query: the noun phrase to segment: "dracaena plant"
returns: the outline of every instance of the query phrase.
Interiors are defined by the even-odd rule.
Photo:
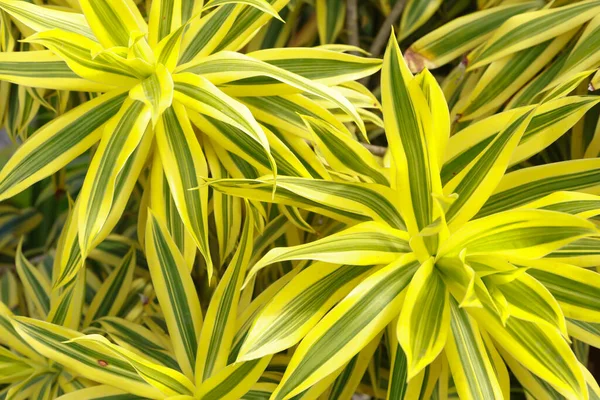
[[[324,181],[279,177],[275,197],[271,198],[272,179],[244,180],[218,180],[210,183],[214,189],[253,200],[272,201],[309,209],[353,225],[313,242],[271,250],[250,269],[247,285],[270,264],[291,260],[314,260],[314,264],[299,264],[286,286],[258,313],[237,355],[238,361],[256,360],[298,344],[272,399],[288,399],[322,384],[329,385],[365,352],[371,354],[385,331],[391,361],[387,399],[418,398],[420,393],[447,392],[450,376],[460,398],[494,399],[510,397],[509,370],[534,397],[563,396],[569,399],[592,398],[600,393],[597,383],[569,348],[570,336],[591,343],[595,324],[600,321],[600,275],[591,267],[597,264],[598,228],[592,218],[600,212],[597,193],[600,165],[597,159],[570,161],[506,172],[509,167],[548,146],[538,133],[545,130],[566,132],[564,118],[554,119],[567,98],[514,109],[480,121],[468,132],[449,137],[451,117],[441,89],[427,69],[413,77],[393,35],[385,53],[381,82],[384,120],[390,155],[389,185],[361,150],[332,127],[305,119],[331,153],[322,152],[336,169],[373,182]],[[588,96],[590,108],[598,99]]]
[[[82,13],[42,7],[16,0],[1,0],[0,8],[33,33],[24,42],[47,49],[2,54],[0,78],[17,84],[50,89],[102,92],[45,125],[19,147],[0,173],[0,199],[7,199],[61,168],[99,141],[75,205],[75,220],[62,248],[64,262],[56,286],[64,285],[72,279],[86,257],[111,231],[119,219],[137,179],[152,153],[154,184],[168,190],[187,233],[188,241],[198,246],[211,276],[213,264],[209,252],[207,214],[208,188],[201,186],[201,177],[228,175],[227,168],[235,170],[228,152],[262,172],[277,174],[277,160],[281,160],[280,174],[312,177],[293,152],[308,150],[301,139],[260,124],[277,124],[281,119],[287,132],[306,132],[291,108],[339,124],[349,118],[364,133],[364,124],[358,110],[375,104],[360,87],[349,81],[372,73],[380,67],[380,61],[323,49],[295,49],[265,50],[246,55],[236,52],[286,1],[212,1],[203,6],[201,1],[152,1],[147,24],[133,1],[106,1],[86,0],[75,3]],[[205,152],[213,150],[226,172],[212,170],[218,161],[207,163]],[[164,209],[164,200],[150,195],[151,207]],[[355,106],[346,96],[358,99]],[[141,234],[146,219],[141,216]],[[194,254],[185,243],[186,254]]]

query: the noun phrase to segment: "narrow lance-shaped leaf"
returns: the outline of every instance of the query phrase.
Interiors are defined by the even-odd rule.
[[[52,30],[35,34],[25,39],[27,43],[41,44],[62,58],[73,72],[88,80],[101,83],[110,82],[111,85],[131,87],[153,72],[151,65],[145,61],[137,58],[127,59],[122,53],[104,51],[101,45],[81,35],[59,30]]]
[[[253,7],[280,20],[280,21],[284,22],[279,15],[276,10],[268,1],[264,0],[211,0],[204,6],[203,10],[228,4],[242,4],[248,6]]]
[[[47,7],[42,7],[31,3],[14,0],[2,0],[0,3],[0,8],[8,13],[23,24],[37,32],[41,32],[54,29],[58,29],[79,34],[93,40],[97,40],[89,26],[85,17],[81,14],[69,12]]]
[[[120,46],[129,47],[132,33],[147,33],[148,28],[135,3],[131,0],[80,0],[80,5],[84,15],[95,35],[105,48],[110,48],[114,46]]]
[[[305,78],[331,86],[353,81],[370,75],[378,71],[381,67],[381,60],[337,52],[322,47],[318,48],[291,48],[263,49],[249,53],[248,56],[268,63]],[[263,85],[278,84],[277,80],[265,76],[249,78],[233,82],[232,84],[254,87],[261,91],[270,88]],[[277,85],[271,88],[276,89]]]
[[[258,271],[268,265],[278,262],[293,260],[315,260],[339,264],[362,265],[387,264],[392,262],[402,254],[411,252],[408,233],[390,228],[382,224],[374,222],[365,222],[318,240],[300,245],[283,248],[275,248],[271,250],[255,264],[249,272],[247,280],[254,276]]]
[[[334,43],[344,24],[346,12],[346,2],[342,0],[317,0],[316,2],[317,24],[321,44],[325,44]]]
[[[460,308],[455,300],[450,298],[451,329],[445,349],[453,379],[456,385],[458,393],[462,397],[480,400],[492,398],[503,398],[503,394],[487,350],[483,340],[478,326],[474,319],[468,314],[464,308]]]
[[[461,114],[461,121],[472,120],[490,113],[497,109],[503,104],[526,83],[540,71],[557,53],[563,49],[576,32],[572,30],[553,39],[546,41],[503,58],[494,62],[487,67],[485,72],[478,81],[465,104],[457,112]]]
[[[22,253],[22,240],[17,247],[16,262],[17,272],[21,281],[28,300],[31,301],[40,317],[45,318],[48,314],[50,307],[50,283],[44,274],[38,269],[32,265]],[[34,310],[30,310],[34,316],[36,314]]]
[[[79,332],[45,322],[23,317],[15,317],[12,322],[15,328],[24,339],[37,351],[46,357],[55,361],[89,379],[102,383],[126,387],[130,393],[149,398],[157,399],[165,397],[163,393],[145,381],[128,362],[106,351],[96,344],[92,343],[76,343],[68,341],[83,336]]]
[[[238,355],[238,360],[249,360],[277,353],[290,347],[299,342],[331,307],[344,297],[362,280],[375,270],[371,267],[329,264],[317,262],[306,268],[290,281],[260,312],[255,319],[247,335]]]
[[[175,75],[176,99],[189,108],[196,111],[232,125],[240,130],[262,146],[262,149],[270,163],[273,174],[276,174],[276,166],[269,150],[269,144],[264,132],[258,124],[251,113],[246,107],[227,95],[203,77],[186,73]]]
[[[582,218],[557,212],[544,210],[515,210],[498,213],[484,218],[480,218],[463,225],[458,231],[454,232],[448,241],[444,243],[437,256],[438,260],[444,256],[457,255],[465,248],[468,255],[492,254],[533,259],[542,257],[556,249],[579,238],[596,234],[597,230],[594,224]]]
[[[201,333],[196,361],[196,382],[198,386],[203,382],[220,371],[226,366],[235,333],[235,327],[239,299],[245,273],[252,254],[252,243],[254,228],[253,218],[248,205],[246,209],[244,225],[240,238],[237,249],[232,258],[212,297]]]
[[[437,357],[445,345],[450,325],[450,309],[449,294],[440,274],[436,270],[432,257],[420,266],[412,279],[407,291],[398,321],[397,332],[397,337],[407,359],[407,378],[409,382],[413,378]]]
[[[97,321],[105,332],[109,334],[111,339],[115,341],[120,346],[156,363],[170,368],[176,370],[180,370],[177,362],[173,356],[171,351],[162,346],[160,337],[148,329],[135,323],[121,318],[113,317],[104,317]]]
[[[243,396],[257,383],[263,372],[271,360],[271,356],[267,356],[260,359],[236,363],[228,365],[212,376],[201,384],[198,389],[197,398],[205,400],[219,400],[227,398],[236,399],[247,398]]]
[[[521,115],[517,115],[472,162],[444,186],[444,194],[448,195],[456,193],[458,197],[449,207],[445,215],[451,230],[461,226],[473,217],[485,203],[503,176],[514,151],[531,120],[534,111],[525,109]]]
[[[434,145],[427,146],[432,139],[431,115],[425,98],[417,81],[413,77],[406,64],[393,34],[389,41],[385,56],[382,72],[382,103],[387,137],[395,167],[396,187],[401,188],[397,205],[402,209],[408,232],[412,237],[418,255],[434,252],[435,243],[420,236],[420,232],[433,222],[433,205],[432,194],[441,192],[441,184]]]
[[[345,98],[326,86],[317,82],[310,81],[303,77],[262,61],[237,53],[223,51],[195,62],[182,65],[178,68],[177,72],[190,72],[204,76],[214,84],[218,85],[240,79],[261,76],[265,76],[275,79],[300,91],[304,91],[332,102],[350,116],[364,134],[365,130],[364,124],[353,105]],[[249,94],[246,90],[238,90],[239,94],[234,91],[227,92],[232,95]]]
[[[427,0],[409,0],[406,5],[403,11],[398,35],[398,39],[401,40],[409,35],[428,21],[439,8],[442,4],[444,2],[440,0],[435,0],[431,1]]]
[[[272,197],[274,183],[272,179],[252,180],[224,180],[209,182],[212,187],[229,194],[256,200],[270,202],[276,202],[318,212],[322,214],[344,222],[374,220],[386,223],[396,229],[404,229],[404,223],[398,211],[394,205],[394,193],[389,187],[376,184],[360,184],[287,177],[278,177],[275,198]]]
[[[544,2],[538,1],[526,1],[528,2],[502,5],[473,13],[455,19],[421,38],[411,45],[406,52],[407,62],[413,72],[418,72],[425,67],[431,69],[444,65],[486,41],[501,24],[513,16],[544,6]]]
[[[529,267],[528,274],[543,285],[560,304],[560,308],[566,317],[595,323],[600,322],[600,303],[597,299],[597,294],[600,289],[600,275],[594,271],[565,264],[548,259],[540,259],[542,260],[516,261],[518,265]]]
[[[73,343],[88,343],[95,346],[109,354],[113,354],[131,365],[142,378],[167,396],[190,395],[195,392],[193,385],[189,379],[179,372],[149,361],[132,352],[113,343],[103,336],[96,334],[77,336],[69,341]]]
[[[211,54],[234,25],[243,6],[237,6],[234,4],[229,4],[215,9],[200,18],[190,21],[189,26],[184,35],[182,41],[178,64],[184,64]],[[185,5],[190,2],[184,2]]]
[[[475,59],[471,60],[469,68],[473,69],[489,63],[507,55],[542,42],[566,32],[592,19],[600,10],[600,2],[593,0],[586,0],[578,3],[555,8],[523,13],[512,17],[501,26],[488,41],[481,51],[477,52]]]
[[[192,278],[183,258],[172,239],[168,234],[162,222],[155,218],[152,212],[149,212],[146,228],[146,252],[152,281],[169,331],[176,357],[184,374],[189,378],[193,379],[198,344],[197,340],[199,336],[202,324],[202,314],[198,297]]]
[[[226,195],[217,191],[213,191],[213,198],[214,216],[219,247],[219,256],[221,264],[233,252],[239,235],[241,230],[242,210],[242,201],[240,198]],[[229,178],[229,174],[224,166],[218,158],[212,147],[209,143],[205,143],[205,149],[208,163],[210,167],[212,176],[217,179]]]
[[[160,159],[160,155],[156,152],[153,158],[151,175],[150,204],[155,216],[164,221],[167,229],[184,258],[189,269],[191,270],[196,256],[196,245],[191,235],[187,230],[180,216],[175,202],[171,193],[171,190],[163,169],[162,163]]]
[[[84,152],[100,139],[102,132],[99,128],[117,113],[126,97],[122,91],[112,91],[77,107],[42,127],[30,138],[22,144],[5,165],[0,173],[0,199],[4,200],[13,196],[38,181],[57,171]]]
[[[600,161],[596,159],[586,159],[559,162],[521,169],[504,175],[494,192],[476,216],[481,217],[520,206],[541,198],[556,191],[563,190],[574,190],[598,194],[599,190],[598,179],[600,175]]]
[[[358,175],[379,184],[387,185],[388,181],[374,157],[368,150],[355,140],[348,135],[338,130],[334,126],[310,117],[302,117],[311,133],[312,132],[321,152],[328,162],[328,164],[338,172],[344,172],[353,175]]]
[[[135,250],[131,249],[123,259],[121,265],[114,269],[102,284],[88,308],[84,320],[84,326],[88,326],[93,321],[101,317],[116,315],[125,301],[131,285],[136,264]]]
[[[160,156],[173,198],[183,222],[199,248],[207,263],[209,276],[212,276],[212,263],[208,246],[207,216],[208,198],[208,187],[201,187],[200,177],[208,177],[206,161],[198,140],[191,126],[184,106],[176,102],[163,113],[156,128],[156,139]]]
[[[149,13],[148,41],[150,46],[154,46],[176,29],[182,24],[182,13],[183,3],[190,3],[190,1],[174,0],[159,0],[151,2],[150,15]]]
[[[92,243],[101,230],[109,214],[115,192],[115,186],[118,174],[137,147],[145,134],[151,135],[152,131],[145,132],[151,116],[150,108],[137,100],[128,99],[119,112],[105,127],[102,140],[98,149],[93,158],[81,191],[78,218],[79,244],[84,258],[89,253]]]
[[[70,69],[63,59],[48,50],[41,50],[37,51],[31,51],[4,53],[0,53],[0,79],[6,81],[21,85],[43,88],[61,90],[105,92],[110,90],[113,86],[109,84],[104,84],[83,79]]]
[[[396,315],[403,298],[402,290],[408,285],[419,265],[413,254],[409,254],[373,274],[362,282],[317,324],[300,343],[291,360],[281,382],[272,398],[276,400],[291,398],[340,368],[371,341]]]
[[[554,386],[555,389],[568,399],[578,399],[583,397],[586,390],[583,376],[576,358],[565,341],[556,330],[545,329],[534,323],[514,318],[509,318],[504,325],[498,316],[487,308],[474,308],[469,311],[476,319],[480,326],[484,326],[487,333],[507,352],[529,370]]]

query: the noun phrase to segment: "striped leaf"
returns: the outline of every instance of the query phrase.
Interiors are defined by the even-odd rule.
[[[597,67],[600,60],[600,46],[598,39],[600,32],[600,17],[595,16],[588,24],[575,45],[571,50],[561,68],[556,79],[548,86],[552,86],[556,84],[566,82],[576,76],[581,72]]]
[[[153,285],[164,316],[176,357],[183,372],[188,378],[193,379],[198,345],[198,339],[202,324],[202,312],[194,284],[181,254],[161,221],[154,217],[153,213],[149,211],[146,229],[146,253]]]
[[[600,2],[593,0],[587,0],[578,3],[550,9],[528,12],[512,17],[496,30],[493,35],[471,61],[469,68],[473,69],[499,59],[507,55],[543,42],[566,32],[590,20],[600,12]]]
[[[55,361],[64,366],[76,371],[82,376],[100,383],[126,387],[130,393],[144,397],[158,399],[164,396],[160,391],[146,382],[130,364],[97,344],[88,342],[69,342],[83,335],[75,331],[45,322],[22,317],[15,317],[11,322],[19,334],[38,352],[46,357]]]
[[[256,317],[245,339],[238,356],[238,360],[249,360],[280,352],[292,346],[301,340],[326,313],[334,305],[343,298],[360,282],[367,276],[373,272],[373,268],[356,266],[345,266],[321,263],[314,263],[297,275],[280,291],[267,304]]]
[[[328,395],[330,400],[343,399],[349,398],[356,392],[361,380],[365,373],[369,365],[369,361],[373,358],[374,354],[378,348],[381,340],[381,335],[374,338],[368,345],[349,361],[330,387]]]
[[[79,34],[84,36],[92,40],[97,40],[89,26],[87,20],[83,15],[48,7],[41,7],[32,3],[13,0],[2,0],[0,3],[0,8],[11,15],[17,20],[36,32],[41,32],[54,29],[58,29]]]
[[[400,27],[398,34],[398,40],[404,39],[428,21],[439,8],[442,4],[442,0],[409,0],[407,2],[401,18]]]
[[[20,335],[13,326],[12,323],[13,313],[2,303],[0,303],[0,343],[14,350],[30,359],[39,363],[43,363],[45,359]]]
[[[257,382],[270,361],[271,357],[267,356],[260,359],[231,364],[225,367],[201,384],[198,389],[197,398],[204,400],[218,400],[228,398],[234,399],[243,398]]]
[[[321,120],[332,125],[338,129],[344,132],[344,127],[334,115],[316,101],[300,94],[291,94],[293,95],[250,97],[243,97],[239,100],[246,105],[252,112],[256,119],[271,126],[276,126],[280,131],[288,132],[300,137],[307,139],[312,139],[312,136],[301,116],[306,116]]]
[[[546,285],[535,277],[535,274],[524,273],[508,283],[498,285],[494,288],[500,292],[506,301],[508,314],[513,317],[537,323],[542,326],[545,324],[550,328],[557,329],[567,337],[567,329],[562,308],[555,297]],[[489,279],[494,280],[494,274]]]
[[[144,34],[148,32],[148,27],[138,10],[134,2],[130,0],[80,0],[79,3],[84,15],[96,37],[105,48],[110,48],[114,46],[120,46],[129,47],[132,34],[138,32]]]
[[[27,43],[39,44],[61,57],[73,72],[86,79],[99,83],[109,82],[116,86],[131,86],[153,72],[149,63],[137,58],[126,59],[121,53],[104,50],[100,44],[78,34],[56,30],[52,30],[38,33],[26,39]]]
[[[500,350],[504,359],[512,372],[519,382],[527,392],[536,397],[534,398],[563,399],[564,397],[559,393],[549,384],[530,372],[520,364],[512,357],[504,351]]]
[[[392,262],[400,255],[411,252],[408,241],[409,237],[405,232],[390,228],[382,224],[374,222],[365,222],[313,242],[285,248],[275,248],[271,250],[253,266],[248,275],[247,280],[251,278],[261,269],[273,263],[291,260],[315,260],[339,264],[346,264],[366,266],[377,264],[387,264]]]
[[[550,258],[554,261],[562,262],[581,267],[593,267],[598,264],[600,257],[600,238],[596,237],[588,237],[577,240],[562,247],[547,255],[547,258]]]
[[[42,320],[47,316],[50,310],[50,283],[47,277],[43,274],[41,270],[32,265],[22,253],[22,240],[17,247],[16,258],[16,269],[24,290],[27,299],[35,306],[35,310],[29,310],[34,315],[38,315]]]
[[[237,248],[211,299],[200,337],[196,361],[196,382],[197,386],[222,370],[226,367],[229,354],[233,341],[236,327],[235,325],[243,279],[252,254],[254,225],[252,214],[247,205],[244,225]]]
[[[193,238],[187,230],[180,216],[160,159],[160,155],[156,151],[152,164],[150,191],[150,205],[153,211],[155,217],[163,221],[167,230],[180,252],[184,257],[187,266],[191,271],[196,255],[196,247]]]
[[[335,43],[336,39],[344,25],[346,13],[346,2],[342,0],[317,0],[316,3],[317,23],[320,41],[323,44]]]
[[[533,116],[512,156],[508,165],[511,166],[525,160],[544,149],[558,139],[580,120],[583,115],[597,103],[597,99],[587,96],[569,96],[544,103],[534,109]],[[511,120],[523,112],[522,107],[493,115],[476,122],[454,134],[449,141],[441,173],[442,182],[446,183],[454,176],[459,174],[499,133]]]
[[[404,399],[407,391],[408,382],[407,375],[407,359],[405,354],[397,339],[398,318],[396,318],[388,325],[386,333],[388,350],[390,355],[390,366],[389,385],[387,389],[387,393],[386,400],[399,399]]]
[[[208,177],[206,161],[197,138],[192,128],[183,105],[175,103],[162,114],[156,128],[156,140],[164,170],[174,200],[184,225],[193,238],[205,259],[210,276],[212,272],[212,264],[208,248],[207,227],[208,187],[200,187],[200,177]]]
[[[455,229],[470,220],[481,208],[492,193],[504,175],[514,151],[521,139],[532,118],[533,113],[531,109],[525,111],[515,116],[503,129],[464,169],[445,185],[443,189],[445,195],[457,194],[458,198],[452,203],[446,211],[445,217],[451,230]]]
[[[397,337],[407,360],[407,378],[409,382],[413,378],[437,357],[445,345],[450,325],[450,309],[449,294],[441,277],[434,266],[434,262],[431,257],[419,267],[409,285],[398,321],[397,332]]]
[[[600,324],[596,323],[581,321],[573,319],[567,319],[567,324],[569,335],[579,340],[592,346],[597,347],[600,345]]]
[[[403,297],[402,291],[409,283],[419,264],[411,253],[378,271],[363,281],[319,322],[308,334],[299,345],[288,366],[282,381],[273,395],[273,399],[289,398],[301,392],[341,367],[363,348],[396,316]]]
[[[579,216],[586,219],[594,217],[600,213],[600,196],[584,193],[564,191],[559,191],[523,206],[523,208],[535,208],[566,213]]]
[[[352,138],[349,134],[339,130],[332,125],[311,117],[302,117],[318,145],[320,151],[328,162],[329,166],[333,168],[337,171],[347,173],[351,175],[358,175],[370,181],[385,185],[389,184],[381,168],[372,154],[364,147]]]
[[[518,264],[529,268],[528,273],[545,287],[558,302],[564,314],[568,318],[591,322],[600,322],[600,304],[597,300],[597,293],[600,289],[600,275],[595,271],[581,268],[547,259],[531,261],[524,262],[517,261]]]
[[[430,111],[425,97],[417,81],[413,77],[406,64],[394,36],[389,39],[382,70],[382,100],[386,135],[395,167],[396,187],[405,189],[400,192],[396,203],[402,209],[408,232],[413,238],[414,246],[419,254],[428,253],[433,250],[434,244],[431,238],[424,239],[419,233],[433,222],[433,205],[432,194],[441,194],[441,186],[435,146],[427,146],[427,139],[432,139],[433,133]]]
[[[233,4],[229,4],[215,9],[200,18],[190,21],[189,27],[183,37],[179,59],[179,64],[184,64],[211,54],[231,29],[236,21],[243,6],[237,6]],[[184,5],[188,2],[183,2]]]
[[[103,137],[91,163],[83,185],[79,199],[78,220],[79,243],[84,259],[107,220],[113,202],[118,174],[132,155],[144,136],[151,117],[151,110],[141,102],[127,99],[119,111],[104,128]],[[153,134],[149,130],[148,135]]]
[[[0,79],[17,84],[41,88],[64,90],[104,92],[108,91],[114,86],[104,83],[100,83],[91,81],[81,78],[74,72],[69,67],[63,59],[48,50],[35,51],[0,53]]]
[[[87,326],[93,321],[105,316],[114,316],[120,309],[125,301],[133,279],[136,262],[135,250],[131,249],[123,259],[120,265],[111,272],[104,281],[94,297],[86,312],[83,325]]]
[[[234,26],[228,31],[224,38],[220,41],[219,46],[214,50],[218,51],[227,50],[236,51],[240,49],[250,41],[254,35],[258,32],[259,28],[266,24],[272,17],[269,15],[254,7],[245,6],[241,11]],[[267,0],[273,7],[279,13],[288,4],[289,0]]]
[[[459,112],[463,121],[472,120],[494,111],[503,104],[546,65],[558,52],[562,50],[576,32],[571,31],[552,39],[515,53],[496,61],[489,65],[466,101]]]
[[[341,95],[319,82],[311,81],[297,74],[292,73],[274,65],[237,53],[223,51],[195,62],[190,62],[179,67],[175,72],[189,72],[203,76],[217,86],[240,79],[265,76],[279,81],[289,87],[317,96],[333,103],[352,118],[363,133],[364,131],[364,124],[353,105]],[[229,88],[226,92],[231,95],[236,96],[249,95],[253,96],[260,95],[255,89],[248,89],[238,86]],[[278,94],[269,89],[267,95]]]
[[[475,220],[466,224],[453,234],[440,250],[438,254],[438,259],[452,255],[457,255],[465,248],[468,255],[492,254],[530,259],[536,259],[580,238],[595,235],[596,226],[582,218],[557,212],[544,210],[516,210],[497,213],[493,215]]]
[[[175,75],[175,95],[176,99],[190,109],[231,125],[239,129],[260,145],[271,166],[271,170],[276,174],[276,169],[275,162],[272,158],[269,151],[269,144],[264,132],[258,124],[249,110],[242,104],[225,94],[203,77],[187,73]]]
[[[143,103],[152,110],[152,124],[155,126],[161,114],[172,104],[174,91],[174,84],[171,76],[164,65],[160,64],[156,68],[155,72],[131,89],[129,93],[130,97]]]
[[[77,107],[42,127],[31,138],[24,142],[5,165],[0,173],[0,199],[4,200],[13,196],[38,181],[56,172],[85,151],[101,138],[101,132],[100,127],[116,114],[127,95],[120,91],[112,91]]]
[[[221,192],[213,191],[213,198],[214,215],[217,239],[219,246],[219,258],[222,264],[234,250],[238,238],[241,231],[242,207],[242,202],[240,198],[225,195]],[[230,176],[225,167],[218,158],[211,146],[205,146],[207,160],[210,167],[212,176],[217,179],[229,178]]]
[[[582,397],[585,390],[585,382],[577,361],[568,345],[556,330],[545,329],[534,323],[510,317],[504,326],[500,319],[487,308],[478,309],[474,308],[470,312],[476,319],[479,325],[484,327],[491,337],[507,352],[526,368],[550,384],[565,397],[569,399],[577,399]]]
[[[228,4],[241,4],[255,8],[278,19],[283,22],[277,11],[268,1],[264,0],[211,0],[204,6],[203,10]]]
[[[520,3],[502,5],[473,13],[454,19],[441,27],[429,33],[412,44],[406,53],[406,60],[411,70],[416,73],[425,67],[431,69],[444,65],[483,43],[506,21],[510,18],[530,10],[543,7],[544,3],[539,1],[528,1]]]
[[[369,58],[342,53],[321,48],[282,48],[280,49],[265,49],[249,53],[248,56],[311,80],[330,86],[352,81],[371,75],[381,69],[381,59]],[[254,77],[232,82],[231,85],[242,85],[250,88],[255,87],[260,90],[265,90],[269,88],[260,88],[264,85],[277,85],[277,80],[266,76],[262,77]],[[273,86],[272,90],[277,90],[277,86]]]
[[[451,328],[447,344],[445,348],[453,379],[460,397],[479,399],[503,398],[503,394],[492,362],[481,335],[478,325],[463,309],[459,308],[455,300],[450,299]]]
[[[329,181],[323,181],[286,177],[277,177],[277,188],[274,199],[272,193],[273,181],[269,179],[255,180],[225,180],[209,182],[212,187],[225,193],[260,201],[276,202],[318,212],[324,215],[343,221],[363,221],[371,219],[384,222],[396,229],[404,229],[404,223],[398,211],[393,204],[394,192],[382,185],[372,184],[358,184]]]
[[[180,0],[159,0],[151,2],[148,25],[148,42],[150,46],[155,46],[163,39],[176,30],[181,26],[182,22],[186,22],[182,19],[183,5],[184,1]]]
[[[541,198],[556,191],[574,190],[597,194],[598,188],[598,177],[600,173],[600,161],[596,159],[588,159],[586,160],[574,160],[547,164],[534,167],[525,168],[506,174],[501,180],[494,192],[479,212],[476,217],[481,217],[520,206]]]
[[[161,345],[161,338],[156,334],[140,325],[121,318],[113,317],[103,317],[97,321],[102,327],[118,345],[139,355],[153,362],[178,371],[179,367],[177,362],[170,352]]]
[[[194,392],[194,387],[190,380],[181,373],[151,362],[141,357],[130,351],[110,342],[109,340],[102,336],[97,334],[90,334],[76,337],[70,340],[71,343],[80,343],[89,344],[104,351],[115,355],[132,366],[139,375],[147,382],[159,390],[167,396],[190,395]]]

